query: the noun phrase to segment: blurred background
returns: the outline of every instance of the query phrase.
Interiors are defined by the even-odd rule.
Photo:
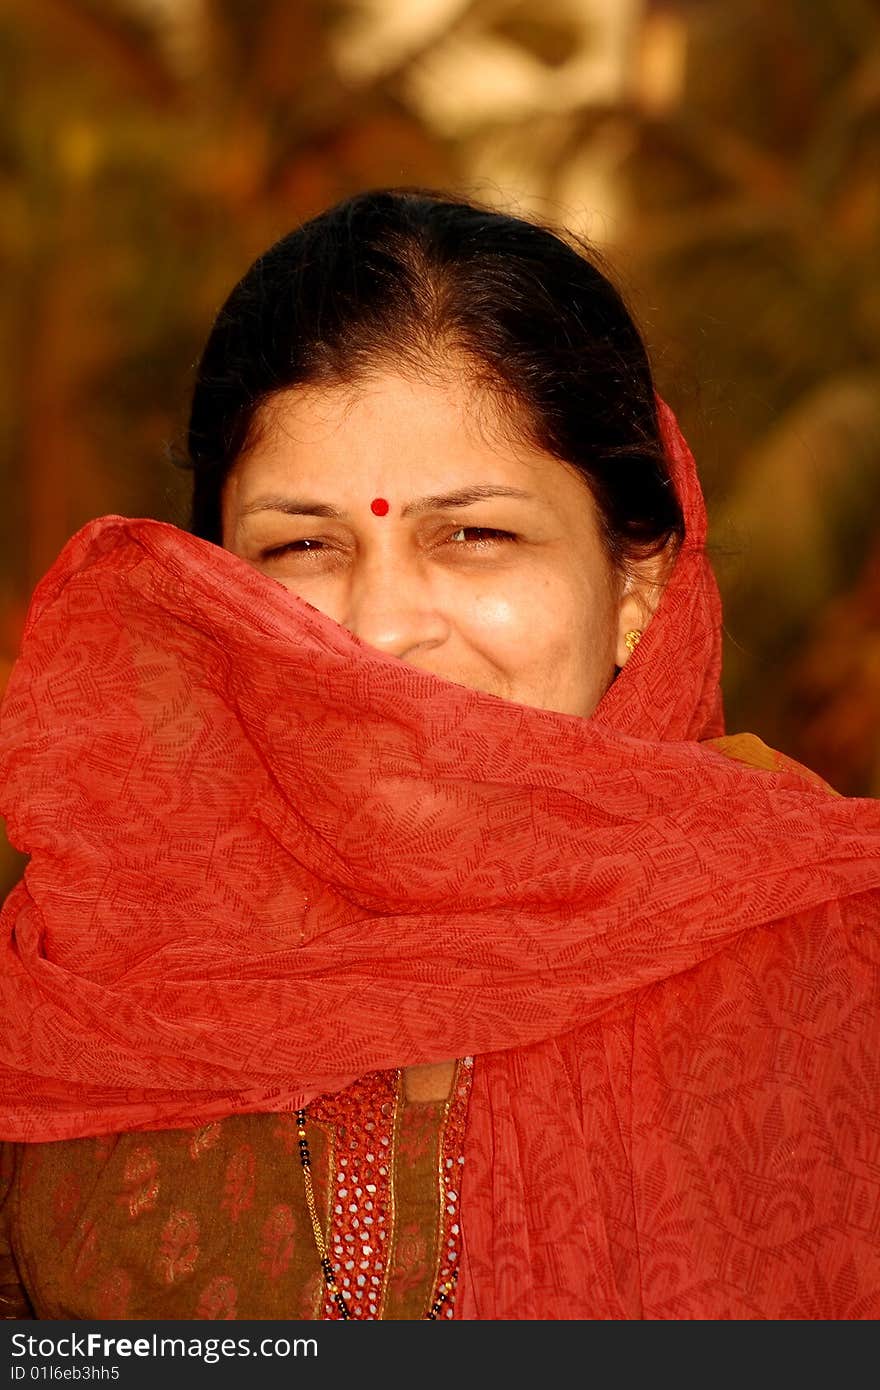
[[[880,0],[230,0],[4,0],[0,8],[0,243],[3,260],[0,395],[0,689],[14,660],[30,594],[69,537],[95,515],[118,513],[186,523],[187,478],[168,457],[181,436],[196,357],[220,302],[254,257],[296,223],[351,192],[383,183],[441,186],[584,232],[610,261],[649,343],[660,389],[675,409],[699,459],[712,515],[712,546],[726,609],[725,692],[729,731],[747,729],[818,771],[845,794],[880,794]],[[14,853],[0,840],[0,879],[17,877]]]

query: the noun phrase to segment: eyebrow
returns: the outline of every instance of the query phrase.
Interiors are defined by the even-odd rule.
[[[465,507],[479,501],[494,497],[508,497],[526,500],[534,500],[534,495],[519,488],[490,484],[472,486],[447,493],[428,496],[411,502],[402,510],[401,515],[406,518],[437,510]],[[329,505],[308,499],[271,494],[259,497],[247,504],[239,513],[243,517],[265,510],[278,511],[291,515],[308,515],[344,520],[349,519],[347,513]]]

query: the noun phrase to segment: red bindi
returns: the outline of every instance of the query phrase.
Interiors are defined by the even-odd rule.
[[[371,510],[375,515],[379,516],[387,514],[389,510],[389,503],[383,498],[374,498],[371,503]]]

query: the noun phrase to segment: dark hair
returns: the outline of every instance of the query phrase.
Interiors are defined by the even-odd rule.
[[[657,553],[684,535],[684,520],[664,459],[649,361],[642,339],[617,289],[595,263],[598,258],[575,237],[456,197],[415,187],[370,190],[341,202],[288,234],[258,258],[231,293],[217,317],[199,364],[189,422],[187,467],[194,473],[190,531],[221,544],[221,492],[228,470],[259,435],[260,409],[275,393],[303,384],[354,383],[392,364],[397,372],[441,376],[452,355],[505,410],[507,426],[581,473],[598,506],[610,558],[618,565]]]

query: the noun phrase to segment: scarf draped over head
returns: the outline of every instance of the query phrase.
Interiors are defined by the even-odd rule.
[[[695,1036],[682,1002],[703,978],[747,1031],[738,962],[745,942],[779,938],[787,953],[767,996],[776,1000],[799,965],[799,940],[850,922],[861,966],[836,965],[834,1017],[862,1018],[867,975],[876,981],[875,923],[880,882],[880,806],[828,795],[789,764],[774,772],[744,766],[720,752],[720,601],[705,553],[706,517],[693,460],[669,410],[660,404],[663,433],[687,533],[654,619],[591,719],[523,706],[428,675],[376,650],[237,556],[163,522],[106,516],[78,531],[36,589],[0,714],[0,788],[10,841],[31,858],[0,915],[0,1138],[29,1142],[195,1124],[234,1113],[289,1111],[370,1071],[475,1056],[462,1200],[466,1263],[459,1304],[466,1317],[623,1317],[618,1264],[622,1238],[609,1215],[582,1086],[589,1050],[613,1021],[660,998],[676,1017],[682,1066]],[[634,1208],[625,1222],[639,1227],[637,1117],[656,1112],[658,1079],[639,1075],[632,1036],[601,1064],[628,1128]],[[865,1038],[837,1023],[829,1047],[848,1065]],[[814,1107],[823,1082],[839,1075],[831,1065],[814,1075]],[[768,1003],[764,1042],[783,1026]],[[815,998],[790,1028],[815,1023]]]

